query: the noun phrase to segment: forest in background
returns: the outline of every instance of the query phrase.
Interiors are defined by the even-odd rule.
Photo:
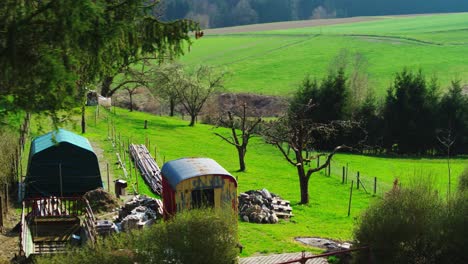
[[[414,0],[410,1],[400,0],[395,0],[391,1],[385,0],[199,0],[195,1],[191,0],[162,0],[162,16],[164,20],[172,20],[182,18],[189,18],[200,22],[201,26],[205,28],[214,28],[241,25],[272,22],[330,18],[364,16],[372,16],[431,13],[464,12],[468,11],[468,1],[452,0]]]

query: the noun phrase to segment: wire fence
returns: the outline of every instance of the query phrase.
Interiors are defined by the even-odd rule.
[[[325,175],[338,179],[342,184],[351,185],[351,181],[354,181],[354,188],[375,196],[383,197],[385,194],[393,188],[393,183],[389,183],[381,180],[380,181],[377,175],[368,175],[364,174],[357,169],[351,166],[347,163],[343,163],[332,159],[329,167],[322,171]],[[319,160],[316,164],[311,164],[311,166],[323,164]],[[325,162],[325,159],[322,160]]]

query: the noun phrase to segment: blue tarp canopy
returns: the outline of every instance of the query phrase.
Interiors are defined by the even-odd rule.
[[[63,129],[48,133],[33,140],[30,151],[27,175],[25,181],[25,186],[26,190],[25,197],[60,196],[69,196],[82,195],[86,192],[102,186],[98,160],[96,155],[88,140],[83,137]]]

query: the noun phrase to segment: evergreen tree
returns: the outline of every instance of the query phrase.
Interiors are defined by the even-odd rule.
[[[453,81],[449,91],[441,98],[438,116],[439,116],[439,122],[438,133],[450,133],[454,142],[451,152],[454,154],[460,154],[467,153],[468,149],[468,96],[463,94],[461,84],[460,86],[460,81]]]
[[[428,92],[427,83],[421,71],[415,74],[405,69],[400,73],[397,74],[393,85],[388,91],[383,112],[385,123],[384,146],[389,150],[395,150],[401,153],[424,154],[431,150],[433,146],[432,142],[435,137],[432,118],[434,117],[434,111],[430,108],[436,106],[429,103],[437,100],[436,95]]]

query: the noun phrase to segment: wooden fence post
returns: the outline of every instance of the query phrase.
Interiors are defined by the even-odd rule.
[[[147,129],[148,127],[148,121],[146,120],[144,120],[144,129]]]
[[[374,177],[374,197],[376,195],[377,183],[377,177]]]
[[[4,190],[5,196],[5,213],[7,214],[9,210],[9,191],[8,184],[5,184],[5,192]]]
[[[345,166],[343,166],[342,169],[342,184],[346,183],[345,182]]]
[[[320,156],[317,156],[317,169],[320,165]]]
[[[346,171],[345,182],[347,185],[348,179],[348,173],[349,163],[346,163]]]
[[[107,175],[108,189],[109,194],[110,192],[110,176],[109,165],[107,162],[106,166],[107,164]]]
[[[328,176],[331,176],[331,160],[328,165]]]
[[[357,175],[357,188],[359,191],[360,179],[360,173],[358,170]]]
[[[3,220],[3,208],[2,197],[0,194],[0,232],[4,231],[3,230],[4,225]]]
[[[137,163],[136,158],[134,159],[135,165],[134,163],[135,169],[135,174],[136,186],[136,190],[138,194],[139,192],[139,187],[138,178],[137,167]]]
[[[348,217],[350,216],[351,204],[352,200],[352,196],[353,188],[354,180],[352,180],[350,191],[350,194],[348,208]]]

